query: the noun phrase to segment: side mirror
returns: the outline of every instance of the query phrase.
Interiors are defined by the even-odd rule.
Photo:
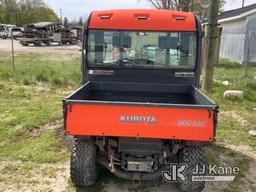
[[[178,38],[176,37],[159,37],[158,40],[158,45],[160,49],[177,49],[178,45]]]

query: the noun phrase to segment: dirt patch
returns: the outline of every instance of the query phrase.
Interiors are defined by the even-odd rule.
[[[2,192],[19,191],[26,192],[39,191],[66,192],[77,191],[72,185],[69,178],[69,162],[50,164],[51,163],[43,164],[37,164],[29,162],[15,161],[2,161],[0,164],[0,191]],[[97,183],[104,186],[98,190],[84,189],[76,189],[80,192],[98,191],[111,192],[128,192],[133,191],[152,192],[156,191],[163,192],[178,192],[175,184],[167,183],[162,180],[149,182],[143,182],[139,185],[133,185],[130,181],[120,180],[116,180],[114,176],[109,176],[112,178],[106,179],[110,182],[101,183]],[[255,186],[256,160],[251,159],[249,170],[246,174],[245,178],[239,178],[244,180],[237,189],[231,188],[234,191],[244,191],[253,192]],[[237,153],[234,155],[230,155],[230,152],[216,151],[210,148],[210,151],[216,158],[221,166],[230,165],[236,166],[237,158],[242,158],[243,154]],[[225,182],[207,182],[204,192],[223,191],[229,189],[231,183]],[[107,180],[100,178],[101,182]]]
[[[255,160],[256,163],[256,154],[255,150],[253,150],[250,146],[244,145],[234,146],[236,145],[226,145],[228,148],[234,151],[242,154],[249,157],[250,158]]]
[[[47,164],[36,164],[28,162],[14,161],[0,161],[0,192],[7,192],[20,191],[24,192],[41,191],[63,192],[70,191],[71,188],[68,181],[69,176],[68,167],[69,167],[68,162],[63,163]]]
[[[81,49],[81,47],[77,45],[69,45],[61,46],[55,45],[48,47],[50,46],[33,47],[35,46],[23,46],[16,40],[14,40],[14,47],[15,53],[21,53],[25,52],[34,53],[55,53],[57,52],[58,54],[62,53],[66,54],[67,53],[79,53]],[[11,40],[7,39],[7,40],[0,39],[0,50],[8,52],[11,52]]]
[[[230,117],[239,123],[244,126],[246,126],[250,124],[248,120],[245,119],[234,111],[223,111],[221,112],[220,113],[220,117],[223,115],[229,117]]]
[[[56,146],[59,150],[60,149],[64,147],[69,148],[67,149],[71,150],[73,140],[73,136],[66,136],[65,133],[63,126],[63,120],[61,119],[55,121],[44,125],[38,128],[35,128],[31,130],[30,131],[28,134],[30,137],[39,137],[44,131],[48,131],[55,132],[58,138],[56,141]]]
[[[237,191],[255,192],[256,190],[256,182],[255,184],[256,176],[256,152],[250,146],[242,145],[237,146],[233,145],[226,145],[224,146],[228,149],[224,152],[214,152],[218,160],[221,164],[225,166],[225,164],[229,166],[238,166],[240,169],[240,173],[238,178],[233,182],[235,183],[227,183],[222,187],[226,187],[224,188],[218,188],[223,184],[219,182],[215,189],[231,189],[231,191]]]
[[[248,174],[246,174],[246,179],[245,179],[249,184],[250,185],[251,183],[251,187],[252,191],[256,191],[256,181],[255,183],[256,179],[256,159],[253,159],[255,160],[251,162],[249,167]]]
[[[234,151],[239,153],[249,158],[250,161],[248,171],[249,172],[245,173],[245,178],[243,179],[244,185],[244,191],[256,191],[256,157],[256,153],[251,147],[243,145],[236,146],[232,145],[230,145],[226,146]]]
[[[134,191],[153,192],[157,191],[158,192],[178,192],[178,191],[175,184],[171,183],[168,183],[161,180],[158,181],[146,182],[144,182],[139,185],[132,184],[131,182],[126,182],[121,185],[112,182],[106,185],[105,186],[103,191],[106,192],[129,192]]]
[[[171,183],[167,183],[163,180],[147,182],[143,182],[139,185],[134,185],[129,181],[119,179],[117,180],[112,174],[102,175],[97,184],[102,187],[97,187],[93,190],[87,188],[83,189],[75,189],[71,183],[69,172],[69,161],[65,162],[37,164],[29,162],[17,161],[0,161],[0,192],[11,192],[15,191],[28,192],[36,191],[67,192],[77,191],[82,192],[128,192],[132,191],[141,192],[152,192],[156,191],[163,192],[178,192],[175,184]],[[209,152],[214,158],[220,166],[240,166],[236,164],[244,159],[249,159],[249,165],[244,175],[239,178],[239,182],[235,184],[228,182],[207,182],[205,188],[204,192],[221,191],[244,191],[253,192],[256,188],[256,154],[254,150],[247,146],[237,146],[229,145],[224,148],[222,150],[209,148]],[[45,131],[53,131],[62,138],[64,138],[64,133],[62,128],[63,124],[62,119],[46,124],[37,129],[31,130],[31,133],[35,138]],[[59,148],[71,143],[72,138],[67,137],[66,142],[62,139]]]
[[[63,137],[64,135],[64,130],[60,128],[64,127],[63,126],[63,120],[56,120],[55,122],[49,123],[42,126],[41,127],[32,129],[30,133],[31,135],[32,136],[37,137],[41,135],[42,133],[43,132],[47,130],[48,131],[52,131],[57,132],[60,136],[60,133]]]

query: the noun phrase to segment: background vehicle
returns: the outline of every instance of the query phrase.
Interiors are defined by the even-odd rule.
[[[15,25],[1,24],[0,27],[0,37],[4,39],[10,38],[11,36],[11,30],[16,27]]]
[[[214,141],[217,122],[217,106],[198,89],[201,69],[200,61],[201,55],[201,40],[202,36],[200,23],[192,13],[186,13],[163,10],[117,10],[113,11],[96,11],[92,13],[85,29],[82,60],[83,86],[63,101],[66,134],[75,136],[75,140],[71,156],[71,179],[77,185],[93,185],[98,177],[97,163],[102,164],[117,176],[135,181],[159,179],[163,170],[168,170],[169,163],[187,163],[187,168],[185,172],[188,178],[187,182],[178,182],[178,187],[183,191],[202,191],[204,187],[204,182],[192,182],[191,178],[192,172],[197,164],[200,170],[205,163],[204,146]]]
[[[10,29],[9,32],[8,36],[10,39],[12,35],[13,35],[13,38],[16,39],[23,37],[23,33],[24,29],[20,27],[14,27]],[[14,33],[12,34],[10,33]]]
[[[73,26],[75,27],[70,27],[72,33],[75,39],[79,42],[83,41],[82,40],[83,34],[82,35],[83,30],[82,32],[82,27],[78,26]]]
[[[2,24],[0,24],[0,37],[1,39],[5,30],[5,26]]]
[[[76,44],[77,40],[74,36],[72,32],[69,28],[65,28],[61,23],[47,22],[39,22],[41,23],[28,24],[24,26],[24,33],[23,35],[24,37],[20,39],[20,43],[24,46],[28,46],[29,44],[33,44],[36,46],[40,46],[43,44],[50,46],[53,42],[61,44]]]

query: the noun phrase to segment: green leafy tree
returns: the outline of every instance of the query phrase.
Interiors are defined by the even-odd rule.
[[[1,3],[1,0],[0,2],[0,23],[2,23],[3,19],[2,17],[3,7]]]
[[[58,21],[58,17],[53,10],[46,5],[43,0],[0,0],[0,22],[2,23],[15,24],[18,26],[23,26],[24,24],[31,23],[46,21],[53,22]]]

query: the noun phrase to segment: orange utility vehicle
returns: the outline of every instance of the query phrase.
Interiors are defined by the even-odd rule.
[[[190,175],[197,164],[201,170],[205,162],[204,147],[214,141],[217,122],[218,107],[198,89],[199,85],[201,68],[200,64],[202,35],[200,22],[194,14],[165,10],[111,10],[92,12],[85,27],[82,52],[82,62],[83,86],[63,101],[66,135],[73,135],[75,139],[71,157],[71,178],[74,183],[79,186],[93,185],[96,181],[98,176],[98,164],[102,164],[117,176],[135,181],[159,179],[163,171],[168,170],[170,163],[187,163],[186,171],[187,181],[177,183],[181,191],[201,191],[204,187],[204,182],[192,182]]]

